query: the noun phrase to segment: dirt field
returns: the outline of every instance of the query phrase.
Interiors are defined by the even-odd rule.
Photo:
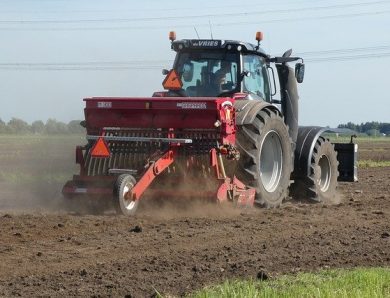
[[[109,215],[101,216],[78,216],[66,214],[60,210],[59,190],[67,175],[77,170],[73,163],[73,147],[80,139],[30,141],[27,145],[21,141],[11,146],[9,141],[0,141],[0,235],[0,296],[105,296],[150,297],[156,290],[161,293],[181,296],[207,285],[218,283],[227,278],[256,278],[260,271],[272,276],[300,271],[311,271],[323,268],[366,266],[390,266],[390,167],[361,169],[359,183],[344,183],[339,186],[340,203],[329,205],[312,204],[287,201],[282,208],[273,210],[258,209],[244,210],[196,203],[185,206],[168,204],[161,208],[145,208],[134,219]],[[379,151],[370,150],[371,144],[367,144],[367,150],[362,150],[368,158]],[[382,144],[383,153],[387,156],[390,149],[390,141]],[[52,148],[43,153],[43,145]]]

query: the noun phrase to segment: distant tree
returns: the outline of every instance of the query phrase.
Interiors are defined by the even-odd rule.
[[[379,132],[387,134],[390,133],[390,123],[384,123],[373,121],[364,123],[358,124],[356,124],[349,122],[346,124],[342,124],[338,125],[338,128],[348,128],[356,131],[362,133],[366,133],[370,132],[375,134],[375,131],[379,131]]]
[[[34,121],[31,125],[31,131],[35,134],[42,134],[44,132],[45,128],[45,124],[40,120],[36,120],[38,121]]]
[[[368,131],[373,130],[379,130],[379,122],[372,121],[374,122],[367,122],[363,124],[362,125],[362,131],[367,133]]]
[[[5,122],[1,119],[0,120],[0,133],[5,134],[3,133],[8,133],[8,131],[9,133],[8,128]]]
[[[380,134],[380,133],[378,129],[368,129],[370,130],[366,131],[367,135],[376,137],[381,135]]]
[[[20,119],[16,118],[12,118],[8,123],[7,125],[11,133],[15,133],[19,134],[22,133],[26,133],[30,132],[30,127],[28,123]]]
[[[64,134],[68,133],[68,128],[66,124],[62,122],[58,122],[57,120],[53,119],[48,119],[45,125],[45,127],[44,131],[48,134]]]
[[[357,125],[351,122],[346,123],[348,124],[342,124],[338,125],[338,128],[346,128],[356,131],[358,131],[357,126]]]
[[[384,134],[389,135],[390,133],[390,123],[382,123],[380,127],[380,132],[382,133],[386,133]]]
[[[80,134],[86,133],[85,132],[85,128],[80,125],[80,120],[73,120],[69,122],[67,126],[68,128],[69,133]]]
[[[21,119],[17,118],[13,118],[6,124],[0,117],[0,134],[23,134],[27,133],[40,134],[51,134],[49,135],[58,134],[70,134],[68,133],[77,134],[85,134],[85,128],[80,125],[81,120],[72,120],[67,124],[52,118],[47,120],[45,124],[42,120],[36,120],[30,125],[25,121]]]

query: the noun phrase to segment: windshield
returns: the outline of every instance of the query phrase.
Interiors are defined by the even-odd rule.
[[[176,69],[180,77],[183,84],[182,88],[185,96],[195,97],[212,96],[212,97],[235,90],[237,87],[237,78],[238,66],[237,62],[239,58],[238,54],[230,53],[223,53],[210,51],[194,52],[181,53],[176,65]]]

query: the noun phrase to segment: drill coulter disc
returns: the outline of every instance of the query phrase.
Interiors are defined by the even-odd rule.
[[[136,183],[136,181],[134,177],[130,175],[126,174],[121,174],[117,179],[114,188],[114,203],[117,213],[121,213],[127,216],[131,216],[135,214],[139,204],[139,200],[133,200],[125,198],[132,189]]]

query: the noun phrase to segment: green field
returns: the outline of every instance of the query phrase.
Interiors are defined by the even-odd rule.
[[[227,281],[221,285],[209,287],[189,296],[194,298],[221,297],[297,297],[313,297],[324,298],[343,297],[347,298],[364,297],[368,298],[379,297],[390,297],[390,268],[372,268],[368,269],[361,268],[352,270],[333,270],[323,271],[316,273],[303,273],[293,276],[282,276],[277,278],[264,281],[258,281],[254,280],[246,281]]]
[[[49,176],[54,176],[72,173],[76,169],[74,161],[74,156],[75,146],[83,144],[86,142],[84,137],[79,135],[55,136],[33,135],[20,136],[12,135],[0,135],[0,176],[4,179],[9,179],[9,182],[17,181],[19,176],[21,179],[34,180],[44,177],[51,179]]]
[[[365,137],[358,137],[353,139],[353,142],[359,144],[363,144],[368,142],[372,143],[373,142],[389,142],[390,144],[390,137],[369,137],[363,136]],[[343,136],[337,137],[333,134],[327,135],[332,142],[344,142],[349,143],[350,141],[350,136]]]

